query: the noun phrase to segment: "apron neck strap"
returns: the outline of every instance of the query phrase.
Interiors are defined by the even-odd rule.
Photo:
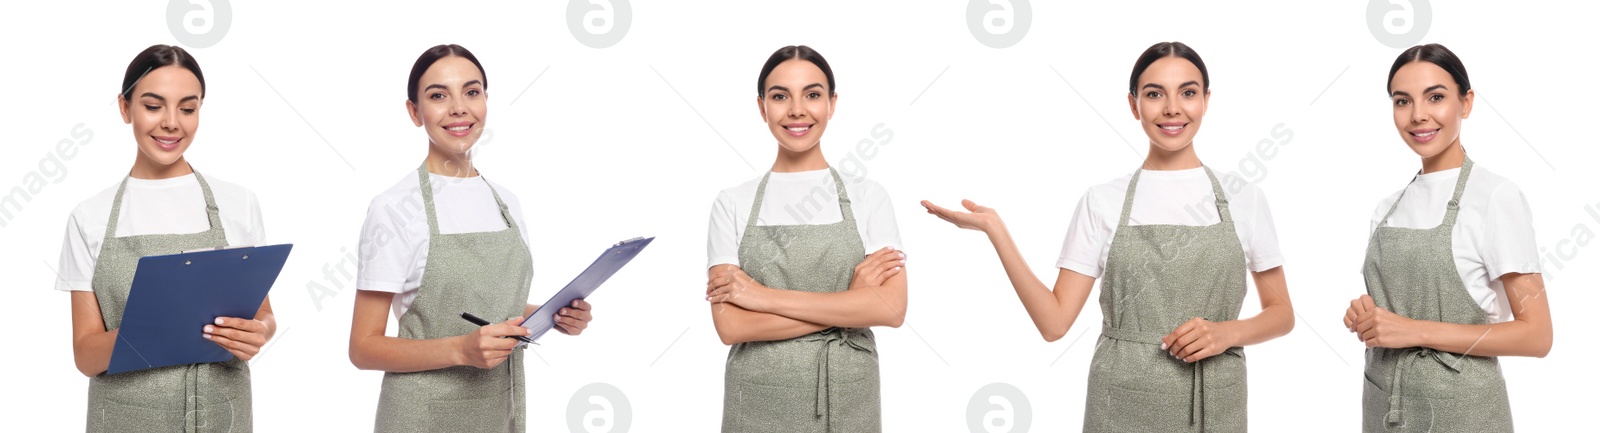
[[[434,193],[432,188],[430,175],[425,162],[418,167],[418,177],[429,228],[430,235],[439,235],[440,231],[435,209]],[[485,182],[496,202],[503,220],[509,228],[519,228],[510,214],[508,207],[485,177],[480,174],[479,178]]]
[[[853,208],[842,179],[835,169],[829,165],[828,169],[835,184],[835,191],[837,195],[842,218],[846,221],[854,222]],[[772,173],[770,169],[759,182],[746,227],[752,227],[756,226],[765,196],[765,190]]]
[[[1218,179],[1208,167],[1202,166],[1211,186],[1220,220],[1228,223],[1232,222],[1231,213],[1229,209],[1229,204]],[[1124,200],[1122,209],[1118,224],[1118,228],[1127,226],[1130,216],[1137,185],[1143,171],[1142,167],[1135,172],[1130,180]]]
[[[209,225],[208,231],[223,231],[218,207],[215,201],[213,193],[204,177],[191,167],[192,172],[202,191]],[[127,185],[132,175],[124,178],[120,184],[114,197],[112,207],[104,236],[105,241],[115,238],[120,221],[121,208]]]
[[[1447,204],[1446,214],[1441,224],[1447,226],[1453,226],[1456,221],[1459,209],[1459,201],[1463,194],[1474,163],[1470,158],[1465,155],[1451,199]],[[1380,227],[1388,225],[1389,220],[1398,208],[1399,204],[1405,195],[1405,188],[1400,194],[1380,222]],[[1420,174],[1414,176],[1410,183],[1414,183]]]

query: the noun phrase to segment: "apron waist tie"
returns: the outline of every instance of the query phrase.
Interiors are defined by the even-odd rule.
[[[799,341],[811,341],[820,342],[821,346],[818,351],[817,370],[817,381],[815,393],[815,416],[821,417],[829,412],[830,359],[832,349],[836,346],[847,346],[853,349],[870,353],[874,351],[863,341],[867,338],[863,329],[853,328],[836,328],[828,329],[799,338]]]
[[[1441,351],[1424,347],[1415,347],[1411,348],[1400,349],[1391,379],[1389,410],[1385,416],[1385,422],[1390,425],[1403,425],[1403,407],[1402,403],[1404,376],[1412,368],[1414,363],[1423,358],[1431,357],[1440,364],[1454,372],[1459,372],[1458,368],[1452,360],[1446,359],[1452,357]],[[1414,352],[1416,356],[1409,356]]]
[[[1203,425],[1204,411],[1205,365],[1209,363],[1202,360],[1190,364],[1191,380],[1190,425]],[[1168,332],[1160,332],[1133,330],[1123,328],[1103,327],[1101,335],[1110,339],[1135,343],[1154,345],[1158,346],[1162,344],[1162,337],[1166,336]],[[1239,347],[1230,347],[1217,356],[1225,354],[1241,356]]]

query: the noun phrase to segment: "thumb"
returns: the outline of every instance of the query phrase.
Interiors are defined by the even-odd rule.
[[[977,212],[981,207],[976,204],[976,203],[972,201],[967,199],[963,199],[962,204],[966,209],[973,212]]]

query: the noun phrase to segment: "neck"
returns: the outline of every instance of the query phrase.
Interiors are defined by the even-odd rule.
[[[425,161],[426,169],[431,173],[449,177],[457,177],[461,178],[476,177],[478,173],[474,165],[470,154],[463,152],[448,152],[440,149],[430,143],[428,156]]]
[[[192,168],[182,156],[171,164],[163,166],[147,158],[143,153],[139,153],[134,164],[129,173],[131,177],[139,179],[164,179],[182,176],[193,173]]]
[[[784,147],[780,146],[777,158],[773,165],[771,170],[775,172],[797,172],[819,170],[829,167],[822,154],[820,142],[807,150],[802,152],[793,152]]]
[[[1441,152],[1431,157],[1423,157],[1421,172],[1424,174],[1461,167],[1466,157],[1464,150],[1457,139]]]
[[[1143,168],[1149,170],[1178,170],[1198,168],[1202,165],[1191,144],[1180,149],[1172,151],[1165,150],[1151,143]]]

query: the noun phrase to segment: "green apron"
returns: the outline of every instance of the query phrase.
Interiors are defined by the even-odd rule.
[[[252,432],[252,403],[248,364],[235,357],[223,362],[170,366],[109,375],[102,373],[90,379],[87,428],[89,432],[175,431],[192,432]],[[116,192],[91,284],[107,330],[119,329],[139,258],[144,256],[176,254],[182,251],[227,246],[227,241],[211,189],[201,174],[193,173],[203,192],[210,229],[198,233],[146,235],[116,237],[122,201],[127,183],[126,177]]]
[[[1190,364],[1177,359],[1161,348],[1161,338],[1195,316],[1219,323],[1236,319],[1246,291],[1246,260],[1221,186],[1209,168],[1205,169],[1213,190],[1220,222],[1207,226],[1161,225],[1128,225],[1129,217],[1141,171],[1135,173],[1129,183],[1119,222],[1107,259],[1100,300],[1104,318],[1089,377],[1084,432],[1246,432],[1246,372],[1242,349],[1234,346],[1222,353]]]
[[[738,343],[731,348],[726,365],[722,429],[723,433],[775,432],[881,432],[880,381],[874,334],[868,328],[832,328],[787,340]],[[848,290],[855,266],[866,256],[844,183],[831,167],[843,220],[834,224],[810,225],[757,226],[758,218],[770,172],[761,180],[739,249],[740,269],[767,287],[813,292],[838,292]]]
[[[490,187],[507,227],[498,231],[451,234],[440,234],[429,174],[425,164],[417,169],[430,233],[428,252],[421,288],[410,307],[399,320],[399,337],[409,339],[436,339],[465,335],[479,327],[459,317],[464,311],[495,322],[523,314],[532,277],[531,255],[507,206]],[[377,413],[376,432],[525,432],[525,394],[522,350],[514,350],[508,359],[493,368],[483,369],[470,366],[456,366],[420,372],[385,373]]]
[[[1369,432],[1508,432],[1513,430],[1507,393],[1497,358],[1455,354],[1424,347],[1366,349],[1363,430]],[[1387,225],[1405,192],[1395,202],[1369,240],[1363,271],[1368,292],[1378,306],[1412,319],[1465,324],[1488,324],[1487,316],[1479,305],[1472,299],[1458,273],[1453,254],[1453,228],[1457,220],[1459,202],[1474,164],[1465,158],[1443,221],[1432,229],[1393,228]]]

